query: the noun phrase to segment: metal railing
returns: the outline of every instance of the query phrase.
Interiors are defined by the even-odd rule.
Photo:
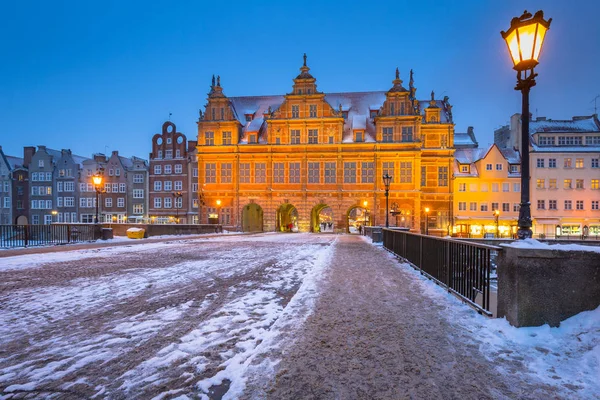
[[[451,292],[457,295],[482,312],[488,315],[492,314],[490,307],[490,277],[492,266],[492,253],[501,251],[501,247],[465,242],[458,240],[435,237],[388,229],[383,229],[383,247],[406,260],[422,273],[432,278]]]
[[[36,246],[55,245],[91,241],[96,239],[95,234],[94,224],[53,224],[49,225],[0,225],[0,248],[11,248]]]

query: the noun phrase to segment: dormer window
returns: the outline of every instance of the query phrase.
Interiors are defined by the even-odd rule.
[[[342,115],[345,121],[346,120],[348,119],[348,111],[342,111]]]
[[[461,172],[464,173],[469,173],[470,169],[470,166],[468,165],[461,165]]]
[[[356,131],[355,134],[355,141],[358,142],[364,142],[364,132],[362,131]]]
[[[256,136],[255,134],[251,134],[250,136],[249,134],[249,138],[248,142],[253,144],[257,142]]]
[[[377,115],[378,111],[376,110],[370,110],[370,118],[375,118]]]
[[[246,122],[248,122],[252,121],[253,117],[253,115],[251,114],[245,114],[245,118]]]

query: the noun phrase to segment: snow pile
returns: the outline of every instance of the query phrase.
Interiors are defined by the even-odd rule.
[[[511,243],[507,244],[500,244],[500,246],[527,249],[559,250],[564,251],[587,251],[596,252],[600,253],[600,247],[595,243],[590,243],[590,245],[566,244],[551,244],[539,242],[538,240],[532,239],[526,239],[524,240],[517,240]]]

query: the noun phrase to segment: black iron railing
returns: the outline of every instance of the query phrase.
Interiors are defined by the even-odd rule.
[[[491,315],[490,306],[490,278],[492,267],[492,256],[494,252],[502,251],[500,247],[465,242],[458,240],[435,237],[388,229],[383,229],[383,247],[407,261],[424,274],[432,278],[440,284],[486,314]]]
[[[0,248],[10,248],[64,244],[82,242],[95,240],[95,228],[94,224],[52,224],[50,225],[0,225]]]

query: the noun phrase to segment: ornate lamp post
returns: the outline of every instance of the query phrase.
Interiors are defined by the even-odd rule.
[[[217,223],[220,223],[220,212],[221,200],[216,200],[217,210]]]
[[[99,213],[99,195],[104,192],[103,191],[102,184],[103,180],[103,176],[99,173],[98,172],[92,176],[92,179],[93,183],[96,193],[96,197],[95,218],[94,223],[97,224],[99,223],[98,215]]]
[[[429,207],[425,207],[426,221],[425,220],[426,230],[426,235],[428,235],[429,216],[430,209]]]
[[[365,231],[364,229],[367,225],[367,208],[368,202],[365,200],[363,203],[364,213],[364,217],[363,232]]]
[[[521,170],[521,202],[518,223],[519,228],[517,234],[519,239],[532,238],[532,226],[530,206],[529,145],[529,94],[531,87],[536,85],[535,79],[537,75],[534,71],[534,67],[538,65],[538,60],[546,33],[549,28],[552,19],[544,20],[541,9],[533,15],[525,10],[522,16],[513,18],[508,32],[501,31],[501,35],[506,42],[514,64],[514,68],[517,72],[517,83],[515,90],[522,91],[522,99]]]
[[[496,230],[496,237],[498,238],[500,237],[499,232],[499,218],[500,212],[497,208],[495,211],[494,209],[493,215],[495,220]]]
[[[59,222],[57,221],[56,220],[56,216],[58,215],[58,211],[56,210],[52,210],[51,213],[52,214],[54,222]]]
[[[389,196],[389,192],[390,184],[392,180],[392,176],[391,176],[387,173],[382,176],[385,188],[386,206],[386,228],[389,228],[389,215],[388,210]]]
[[[180,207],[178,207],[179,203],[179,199],[181,199],[183,195],[182,192],[178,191],[173,193],[172,194],[174,198],[174,204],[176,212],[176,217],[175,221],[177,225],[179,222],[179,218],[178,216]]]

